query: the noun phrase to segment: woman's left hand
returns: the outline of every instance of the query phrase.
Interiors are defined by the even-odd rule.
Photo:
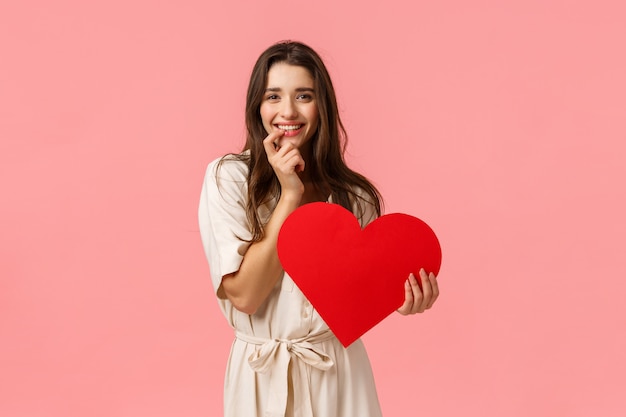
[[[436,277],[433,273],[427,274],[423,268],[419,272],[422,286],[421,290],[419,284],[415,276],[411,273],[405,284],[405,303],[397,310],[400,314],[405,315],[421,313],[432,307],[439,295],[439,291],[437,283]]]

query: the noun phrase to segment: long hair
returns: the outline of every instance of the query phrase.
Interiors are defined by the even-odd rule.
[[[248,164],[248,195],[246,213],[251,226],[252,241],[259,241],[264,235],[264,225],[258,213],[259,206],[278,200],[281,192],[280,184],[269,162],[262,142],[268,134],[263,125],[260,113],[260,108],[267,85],[268,72],[274,64],[281,63],[303,67],[308,70],[314,81],[315,98],[319,113],[319,123],[316,131],[310,139],[311,145],[311,160],[307,162],[306,170],[310,170],[311,180],[325,192],[329,192],[334,202],[351,211],[358,211],[354,214],[358,217],[364,216],[366,204],[372,204],[377,214],[381,213],[381,195],[369,180],[348,168],[344,160],[344,154],[347,143],[347,135],[339,115],[335,92],[328,72],[320,56],[310,47],[299,42],[283,41],[271,46],[260,55],[252,71],[247,93],[245,116],[247,138],[243,151],[238,157]]]

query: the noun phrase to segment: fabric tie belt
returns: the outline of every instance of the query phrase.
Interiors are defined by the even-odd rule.
[[[236,332],[237,339],[259,346],[248,358],[249,365],[255,372],[262,373],[270,372],[268,409],[265,413],[265,417],[284,417],[286,412],[288,394],[289,364],[292,358],[298,359],[292,365],[292,375],[294,395],[295,415],[300,417],[312,417],[312,410],[308,377],[304,363],[325,372],[335,364],[330,357],[314,345],[334,338],[330,329],[322,332],[296,339],[273,339],[261,338]]]

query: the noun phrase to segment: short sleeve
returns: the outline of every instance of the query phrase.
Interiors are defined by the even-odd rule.
[[[210,163],[207,168],[202,188],[198,212],[200,233],[205,253],[209,264],[212,281],[216,295],[221,285],[222,277],[237,271],[250,244],[251,234],[245,210],[247,198],[247,167],[245,163],[232,157],[227,157],[220,163],[219,159]]]

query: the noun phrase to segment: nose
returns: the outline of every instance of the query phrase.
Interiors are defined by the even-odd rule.
[[[298,114],[296,106],[292,99],[282,100],[281,115],[282,117],[286,119],[294,119],[296,118]]]

